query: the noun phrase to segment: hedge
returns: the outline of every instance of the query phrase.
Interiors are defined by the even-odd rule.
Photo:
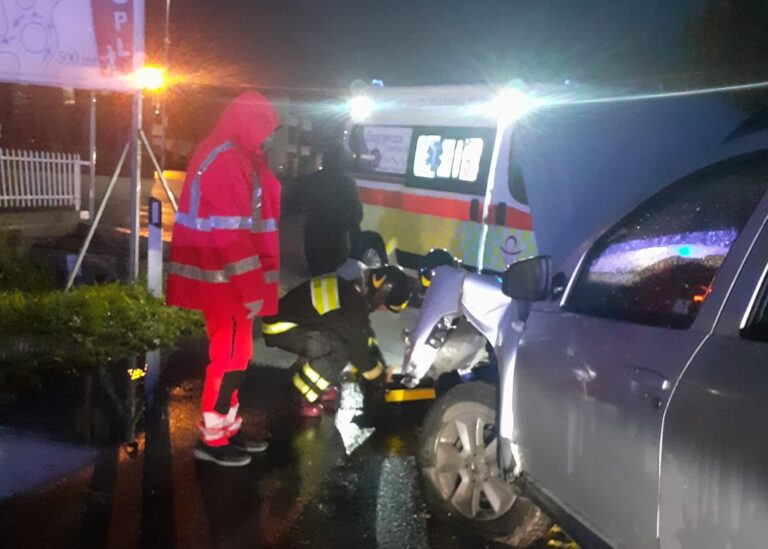
[[[47,365],[64,365],[70,367],[85,367],[98,366],[110,361],[137,354],[153,348],[173,345],[184,334],[202,334],[202,322],[198,314],[166,307],[163,302],[149,295],[145,288],[135,285],[115,284],[78,287],[67,293],[59,291],[23,292],[19,290],[0,292],[0,366]]]

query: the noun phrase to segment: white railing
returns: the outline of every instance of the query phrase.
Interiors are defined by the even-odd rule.
[[[0,149],[0,208],[31,208],[72,207],[79,210],[81,205],[82,168],[90,164],[86,161],[81,160],[80,155],[50,152]]]

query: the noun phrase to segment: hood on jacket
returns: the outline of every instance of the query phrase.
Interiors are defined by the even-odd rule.
[[[215,128],[206,141],[214,140],[218,144],[228,141],[233,141],[249,152],[259,155],[261,146],[265,139],[273,133],[279,124],[279,119],[274,109],[268,100],[260,94],[255,92],[246,92],[233,100],[225,109],[219,119]]]

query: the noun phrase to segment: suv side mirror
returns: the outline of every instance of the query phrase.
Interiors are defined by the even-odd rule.
[[[533,258],[517,262],[509,266],[502,276],[502,290],[505,295],[516,300],[532,302],[545,300],[549,298],[551,293],[551,258],[547,256],[538,256]]]

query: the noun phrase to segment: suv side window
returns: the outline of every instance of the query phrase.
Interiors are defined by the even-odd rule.
[[[681,329],[690,327],[707,296],[717,273],[733,244],[768,187],[768,163],[765,158],[744,160],[724,163],[680,180],[645,202],[604,234],[590,250],[566,305],[567,309],[574,312],[643,324]]]

